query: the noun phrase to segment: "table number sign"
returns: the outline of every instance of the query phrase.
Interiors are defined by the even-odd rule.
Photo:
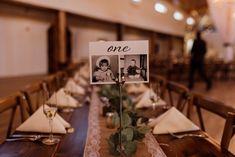
[[[149,61],[148,54],[149,50],[148,45],[148,40],[141,40],[139,41],[110,41],[106,42],[102,41],[96,42],[90,42],[89,45],[90,72],[90,80],[91,84],[116,84],[115,80],[118,76],[124,78],[125,83],[147,83],[149,80]]]

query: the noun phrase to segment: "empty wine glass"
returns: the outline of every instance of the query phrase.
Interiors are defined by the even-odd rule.
[[[60,139],[53,136],[53,120],[57,112],[57,100],[56,93],[54,93],[53,92],[52,97],[54,97],[55,103],[50,103],[47,101],[49,97],[49,92],[45,92],[45,96],[46,100],[44,104],[43,105],[43,112],[48,119],[49,121],[50,130],[50,134],[49,137],[42,140],[42,143],[48,145],[53,145],[59,142],[60,140]]]

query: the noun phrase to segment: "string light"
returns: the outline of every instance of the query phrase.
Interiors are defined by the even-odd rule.
[[[191,17],[188,17],[186,21],[187,24],[190,25],[194,25],[195,24],[195,20]]]
[[[182,13],[178,11],[175,11],[173,15],[174,19],[178,21],[184,20],[183,19],[184,17]]]
[[[155,10],[156,11],[160,13],[166,13],[167,11],[167,7],[161,3],[158,2],[154,4],[156,5],[154,6]]]

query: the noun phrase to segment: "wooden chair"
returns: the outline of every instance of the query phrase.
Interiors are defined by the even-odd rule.
[[[60,71],[58,72],[57,72],[55,76],[56,78],[57,87],[60,88],[64,87],[66,83],[67,79],[68,81],[68,76],[66,72],[64,71]]]
[[[185,109],[186,111],[186,116],[189,117],[190,115],[188,114],[190,114],[188,105],[189,101],[189,90],[184,86],[175,82],[171,81],[167,81],[166,86],[165,100],[170,104],[168,105],[175,106],[179,111],[184,112]]]
[[[150,83],[153,87],[153,90],[157,93],[159,92],[157,91],[159,87],[160,90],[159,93],[160,91],[160,96],[163,100],[164,99],[164,95],[166,88],[166,79],[163,77],[159,75],[154,74],[150,76]]]
[[[225,124],[223,133],[221,143],[221,147],[225,149],[228,149],[231,138],[234,136],[235,132],[235,112],[229,112],[226,119],[226,123]]]
[[[59,84],[59,83],[56,77],[56,74],[53,74],[48,76],[43,80],[46,82],[48,91],[49,91],[50,97],[52,94],[52,93],[56,91],[60,88],[58,84]]]
[[[26,101],[23,100],[24,96],[22,93],[18,92],[10,96],[3,98],[0,99],[0,112],[1,116],[4,116],[4,120],[2,117],[1,124],[1,137],[2,137],[5,138],[9,137],[11,134],[15,129],[17,127],[25,120],[26,120],[26,113],[25,108],[27,104],[26,105]],[[2,134],[2,133],[6,132],[6,135],[3,137]],[[2,125],[5,126],[7,127],[2,127]],[[0,139],[2,140],[1,138]]]
[[[28,111],[30,115],[34,113],[45,101],[45,91],[44,91],[42,86],[42,82],[36,82],[32,84],[31,84],[25,88],[22,92],[25,94],[25,98],[27,101],[29,105],[29,109],[28,110],[30,111]]]
[[[235,109],[229,106],[228,106],[221,102],[217,100],[206,97],[198,93],[194,93],[196,92],[192,93],[192,99],[190,101],[190,108],[192,108],[192,106],[195,106],[196,108],[199,120],[201,129],[204,131],[205,131],[205,127],[201,111],[201,109],[204,109],[221,117],[225,119],[227,118],[228,112],[232,112],[235,111]]]

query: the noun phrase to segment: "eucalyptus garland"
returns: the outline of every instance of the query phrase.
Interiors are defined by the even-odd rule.
[[[110,135],[110,136],[107,142],[108,142],[109,146],[109,152],[113,155],[119,155],[128,156],[132,155],[136,152],[137,148],[137,141],[138,141],[142,140],[145,136],[146,133],[149,132],[149,128],[145,127],[143,124],[148,122],[148,118],[146,118],[140,115],[134,111],[133,104],[130,97],[128,95],[126,91],[123,91],[123,99],[122,124],[122,128],[117,128],[116,132]],[[113,123],[117,126],[119,126],[120,117],[119,104],[120,106],[119,91],[117,85],[103,85],[100,91],[99,90],[99,94],[101,97],[105,97],[108,99],[110,106],[109,104],[109,108],[107,111],[112,112],[114,113],[113,118]],[[121,134],[121,139],[122,147],[120,147],[120,136]]]

